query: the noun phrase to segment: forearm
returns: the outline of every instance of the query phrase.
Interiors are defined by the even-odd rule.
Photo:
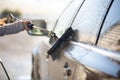
[[[2,27],[0,27],[0,36],[11,34],[14,34],[24,30],[24,26],[22,21],[17,21],[17,22],[5,25]]]

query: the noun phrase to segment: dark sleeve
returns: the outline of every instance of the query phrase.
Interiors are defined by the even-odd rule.
[[[18,21],[16,22],[2,26],[1,28],[0,26],[0,36],[2,36],[10,34],[14,34],[24,30],[24,26],[22,21]]]

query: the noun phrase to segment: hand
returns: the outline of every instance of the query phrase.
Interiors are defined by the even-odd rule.
[[[31,21],[27,20],[23,20],[23,23],[26,31],[27,30],[33,29],[33,25]]]

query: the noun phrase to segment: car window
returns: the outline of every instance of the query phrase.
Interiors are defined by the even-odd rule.
[[[110,10],[108,14],[104,24],[103,27],[102,32],[101,30],[100,38],[98,42],[98,46],[104,47],[108,49],[119,51],[120,51],[120,0],[115,0],[112,5]]]
[[[54,31],[57,35],[58,37],[62,37],[61,36],[65,31],[69,26],[70,28],[70,22],[71,24],[72,20],[76,13],[80,5],[82,4],[83,0],[74,0],[70,3],[71,4],[67,6],[69,7],[67,7],[59,18],[56,26]]]
[[[95,44],[97,33],[98,35],[98,31],[103,20],[104,16],[105,15],[109,5],[111,1],[112,0],[91,0],[93,1],[89,0],[86,0],[81,8],[78,13],[76,17],[74,22],[73,23],[72,28],[78,30],[79,32],[79,41],[87,43]]]

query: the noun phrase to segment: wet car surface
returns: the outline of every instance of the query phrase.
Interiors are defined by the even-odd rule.
[[[46,37],[46,39],[42,41],[40,41],[40,45],[33,50],[32,63],[32,79],[35,80],[120,80],[120,28],[120,9],[119,11],[120,5],[120,1],[118,0],[92,0],[94,1],[88,0],[74,0],[70,2],[70,3],[57,20],[53,30],[58,38],[55,42],[52,38]]]

